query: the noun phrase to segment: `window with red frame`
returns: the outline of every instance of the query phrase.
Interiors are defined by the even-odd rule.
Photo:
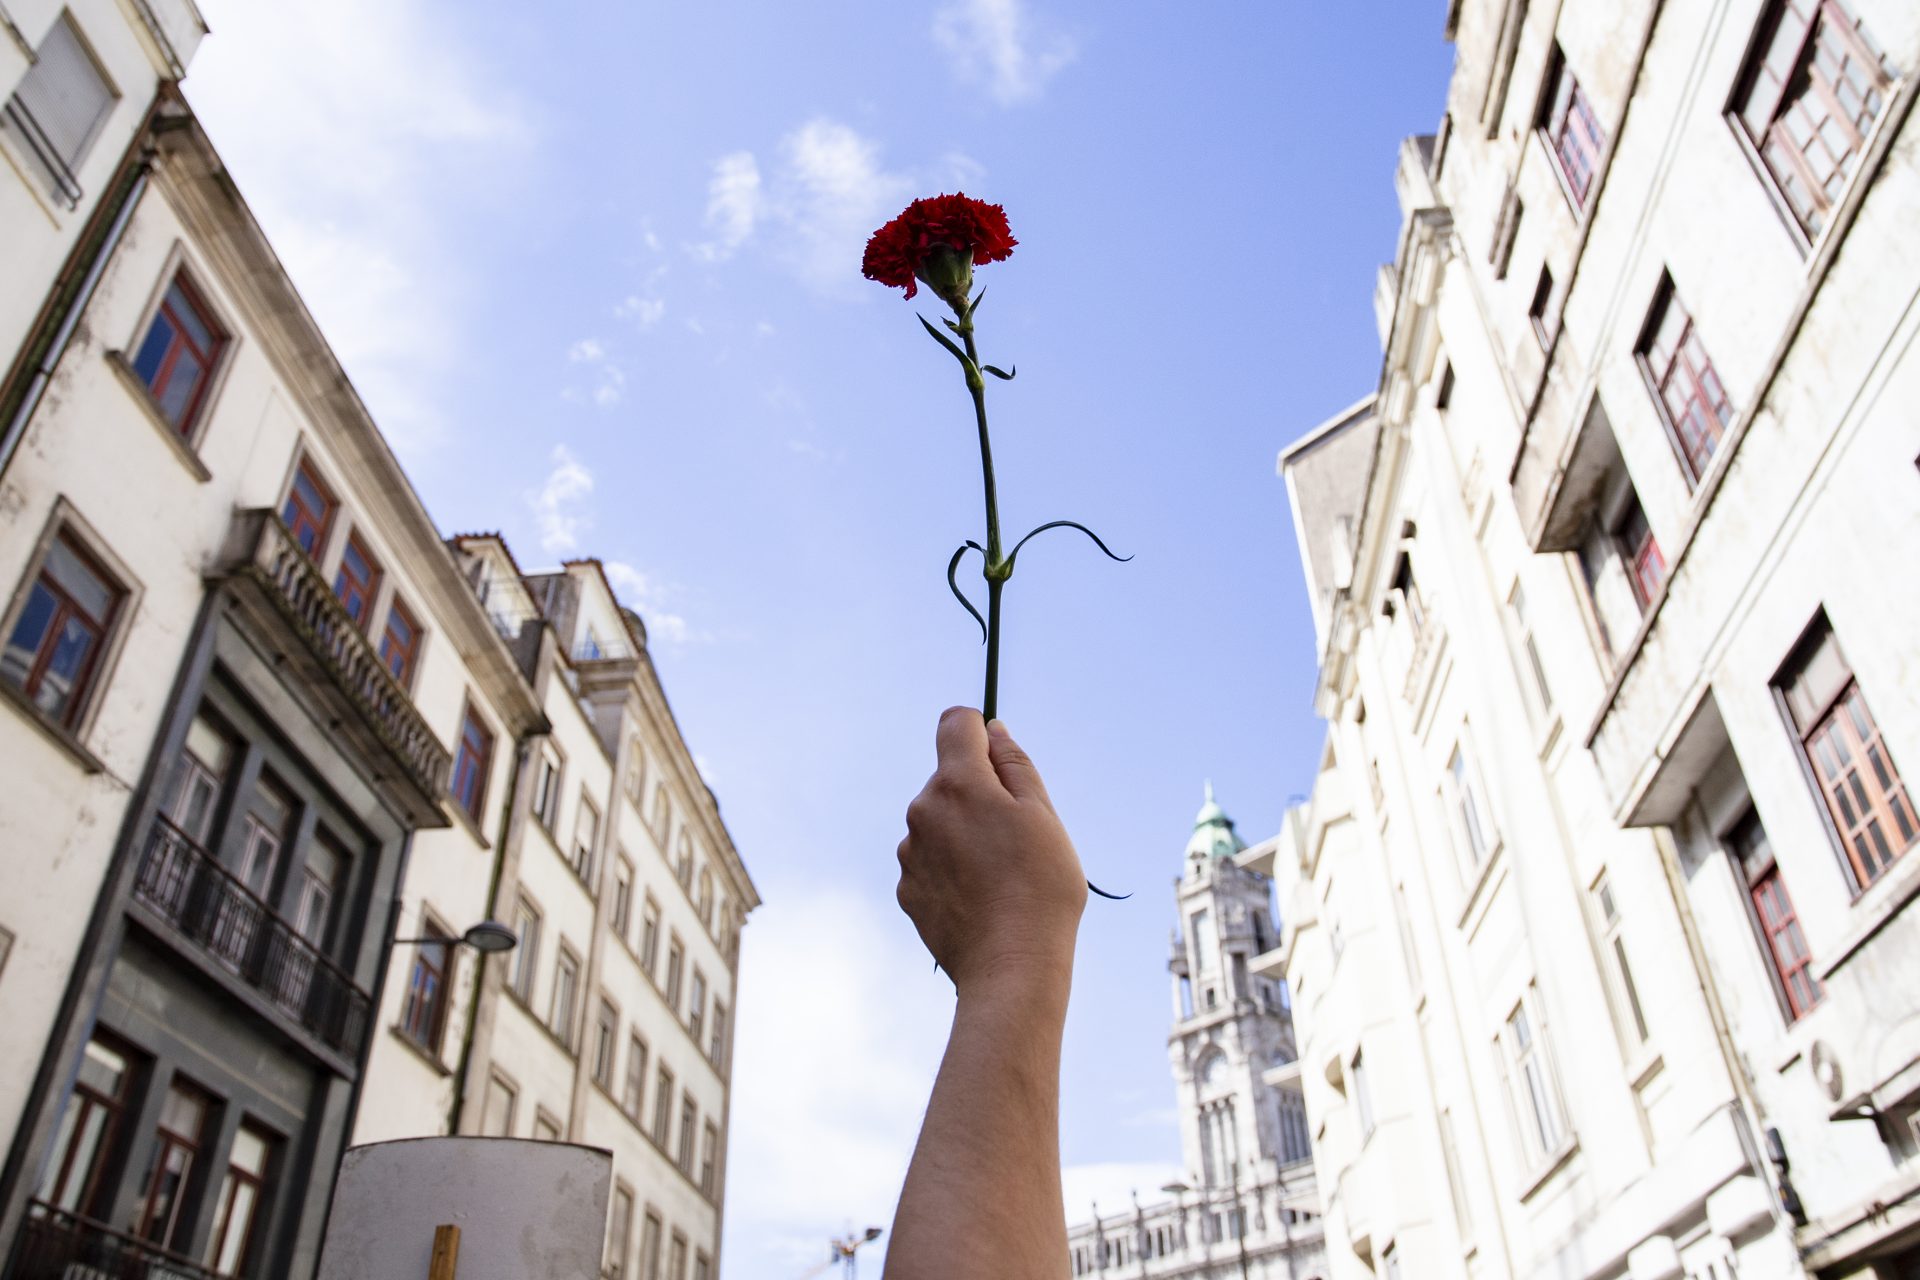
[[[219,1191],[214,1229],[204,1256],[205,1265],[220,1277],[240,1276],[248,1259],[253,1232],[264,1198],[268,1165],[274,1140],[249,1124],[242,1124],[236,1133],[230,1150],[228,1166]]]
[[[143,1191],[133,1210],[132,1234],[145,1241],[170,1249],[186,1243],[175,1235],[185,1235],[182,1213],[203,1143],[213,1099],[183,1079],[175,1078],[170,1085],[160,1111],[152,1152]]]
[[[1811,955],[1765,831],[1756,812],[1750,810],[1727,835],[1726,844],[1744,873],[1756,917],[1791,1020],[1797,1020],[1824,999],[1823,987],[1812,968]]]
[[[1857,890],[1865,890],[1920,839],[1920,825],[1904,783],[1826,620],[1821,618],[1777,681],[1842,844]]]
[[[1556,43],[1550,57],[1546,87],[1541,100],[1541,112],[1536,125],[1543,134],[1576,208],[1584,210],[1606,138],[1586,96]]]
[[[1695,324],[1678,299],[1670,277],[1661,283],[1637,352],[1661,410],[1684,459],[1690,483],[1696,483],[1708,465],[1733,414],[1729,398],[1699,338]]]
[[[0,657],[0,675],[50,718],[71,729],[86,704],[100,655],[125,593],[76,542],[63,532],[50,543],[38,573],[32,578]]]
[[[1772,0],[1731,110],[1808,236],[1822,233],[1851,176],[1866,138],[1888,102],[1897,71],[1844,0]]]
[[[319,555],[336,506],[331,493],[318,478],[309,462],[303,461],[296,470],[283,510],[283,521],[297,544],[312,558]]]
[[[485,796],[487,775],[493,743],[492,737],[469,706],[465,715],[453,769],[451,791],[454,799],[469,816],[478,821]]]
[[[1618,545],[1636,601],[1643,612],[1649,607],[1664,580],[1666,568],[1662,554],[1637,496],[1630,493],[1625,507],[1614,524],[1614,537]]]
[[[75,1082],[57,1127],[57,1144],[47,1165],[37,1196],[39,1202],[64,1212],[96,1216],[104,1168],[109,1160],[126,1110],[133,1071],[129,1057],[114,1046],[95,1038],[86,1045]]]
[[[364,630],[368,625],[380,576],[378,565],[356,532],[349,536],[342,553],[335,583],[335,592],[354,624]]]
[[[419,643],[419,629],[411,613],[396,598],[390,606],[379,650],[380,658],[392,675],[404,686],[409,682]]]
[[[220,355],[229,339],[213,321],[198,293],[183,275],[177,275],[168,287],[138,349],[132,367],[150,391],[162,416],[179,432],[189,435],[202,407]]]
[[[400,1029],[407,1038],[432,1054],[438,1054],[445,1021],[452,937],[430,922],[423,932],[428,940],[417,945],[403,1005]]]

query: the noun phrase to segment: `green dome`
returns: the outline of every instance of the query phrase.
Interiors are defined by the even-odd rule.
[[[1247,845],[1237,834],[1232,820],[1216,801],[1210,780],[1205,786],[1204,802],[1196,817],[1193,832],[1186,850],[1187,857],[1194,859],[1206,857],[1229,858],[1246,849]]]

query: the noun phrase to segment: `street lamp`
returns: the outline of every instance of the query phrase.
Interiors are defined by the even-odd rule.
[[[400,938],[393,940],[393,945],[437,945],[444,946],[467,945],[484,955],[502,953],[513,950],[520,940],[511,928],[494,920],[485,920],[467,929],[459,938],[439,937]]]
[[[1177,1179],[1162,1186],[1161,1192],[1175,1196],[1176,1207],[1176,1221],[1178,1232],[1178,1245],[1182,1253],[1186,1252],[1188,1244],[1185,1216],[1184,1197],[1193,1189],[1185,1182]]]

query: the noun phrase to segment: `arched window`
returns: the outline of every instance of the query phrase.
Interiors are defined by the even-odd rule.
[[[692,882],[692,871],[694,854],[691,834],[683,830],[680,839],[675,864],[676,879],[683,889],[690,889]]]
[[[711,933],[714,926],[713,914],[714,896],[714,884],[710,869],[702,867],[699,873],[699,887],[696,902],[698,912],[706,929]]]
[[[627,794],[637,811],[643,803],[646,766],[645,753],[637,736],[630,741],[626,781]]]

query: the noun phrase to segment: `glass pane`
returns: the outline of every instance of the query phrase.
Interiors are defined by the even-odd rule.
[[[159,1122],[161,1127],[190,1141],[197,1141],[205,1118],[207,1106],[204,1097],[177,1084],[170,1088],[161,1112]]]
[[[157,393],[158,404],[163,416],[176,427],[184,429],[188,424],[188,414],[205,373],[205,366],[199,358],[183,346],[179,351],[165,384]]]
[[[86,1047],[79,1071],[79,1079],[81,1083],[109,1097],[118,1097],[127,1069],[127,1060],[122,1054],[97,1041],[90,1041]]]
[[[215,341],[197,306],[188,296],[181,283],[177,279],[169,289],[166,299],[166,303],[188,338],[204,353],[210,353]]]
[[[17,686],[25,684],[58,607],[57,598],[41,583],[36,580],[8,641],[4,653],[0,653],[0,675]]]
[[[243,1254],[249,1235],[258,1192],[253,1184],[235,1179],[230,1174],[228,1184],[231,1189],[223,1215],[224,1231],[214,1240],[215,1248],[209,1260],[215,1271],[223,1276],[236,1274],[244,1260]]]
[[[261,1135],[244,1127],[237,1132],[229,1159],[231,1165],[257,1177],[264,1175],[269,1146],[268,1141]]]
[[[52,716],[63,717],[75,692],[97,637],[93,629],[79,617],[69,615],[62,627],[34,697],[35,703]]]
[[[154,388],[165,357],[176,336],[174,329],[164,310],[156,314],[133,362],[134,371],[150,390]]]
[[[113,589],[61,538],[49,545],[44,571],[84,612],[96,621],[104,621],[110,613],[114,597]]]

